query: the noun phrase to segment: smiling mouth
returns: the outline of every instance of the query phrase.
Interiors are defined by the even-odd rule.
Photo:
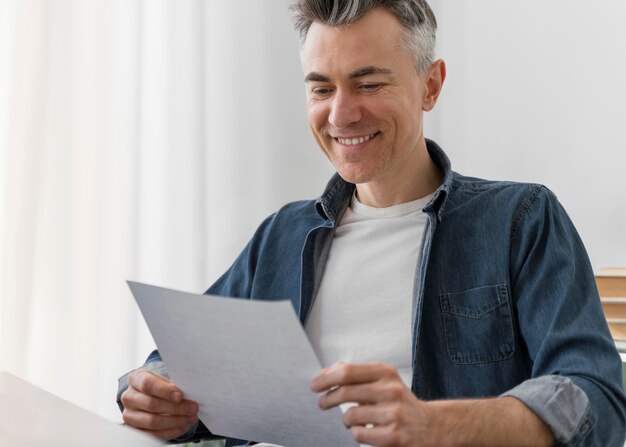
[[[376,132],[369,135],[358,137],[349,138],[339,137],[333,137],[333,139],[343,145],[351,146],[361,144],[368,141],[377,136],[381,132]]]

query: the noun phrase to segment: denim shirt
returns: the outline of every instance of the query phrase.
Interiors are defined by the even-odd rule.
[[[444,174],[444,181],[424,210],[429,219],[422,243],[421,266],[414,279],[413,314],[413,368],[412,391],[422,400],[512,396],[523,402],[551,428],[559,445],[623,446],[626,432],[626,399],[622,382],[622,366],[602,310],[590,262],[574,226],[552,192],[541,185],[491,181],[463,176],[451,170],[449,159],[434,142],[427,140],[428,153]],[[290,203],[265,220],[232,266],[206,293],[255,299],[290,299],[304,325],[316,295],[336,227],[348,204],[355,186],[334,175],[320,199]],[[148,363],[161,360],[155,350]]]

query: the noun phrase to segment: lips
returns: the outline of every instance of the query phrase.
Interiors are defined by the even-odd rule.
[[[373,138],[379,134],[379,132],[375,132],[368,135],[363,136],[347,137],[333,137],[336,141],[343,145],[349,146],[361,144]]]

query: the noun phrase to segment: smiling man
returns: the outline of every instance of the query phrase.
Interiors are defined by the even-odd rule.
[[[310,383],[322,409],[357,403],[344,413],[344,422],[358,442],[378,446],[465,445],[624,445],[626,399],[621,381],[621,364],[602,312],[589,260],[575,229],[553,194],[541,185],[488,181],[455,174],[443,150],[423,136],[423,114],[435,106],[446,76],[444,61],[433,59],[436,23],[432,11],[423,0],[299,0],[294,4],[306,87],[308,118],[314,138],[337,171],[318,200],[290,203],[266,220],[231,268],[207,292],[212,294],[259,299],[291,299],[325,369]],[[166,367],[155,350],[144,366],[121,378],[118,397],[126,423],[168,440],[184,434],[186,439],[201,439],[207,432],[197,420],[198,404],[185,400],[180,390],[167,379]],[[228,440],[227,445],[239,445],[242,441]]]

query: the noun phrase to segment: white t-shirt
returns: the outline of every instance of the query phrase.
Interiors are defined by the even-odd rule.
[[[327,367],[338,361],[357,363],[382,362],[394,365],[398,370],[405,384],[410,388],[412,376],[412,312],[414,283],[422,249],[423,237],[428,217],[421,211],[435,193],[421,199],[387,208],[375,208],[364,205],[354,195],[336,231],[316,298],[305,326],[307,334],[323,366]],[[257,447],[281,447],[271,444],[261,443]],[[351,404],[341,405],[344,412]]]
[[[338,361],[353,363],[382,362],[394,365],[398,370],[405,384],[410,388],[412,376],[412,310],[414,285],[423,243],[423,236],[427,222],[427,215],[421,211],[435,194],[413,201],[385,208],[376,208],[364,205],[354,196],[336,230],[318,292],[305,326],[307,334],[323,366],[327,367]]]

